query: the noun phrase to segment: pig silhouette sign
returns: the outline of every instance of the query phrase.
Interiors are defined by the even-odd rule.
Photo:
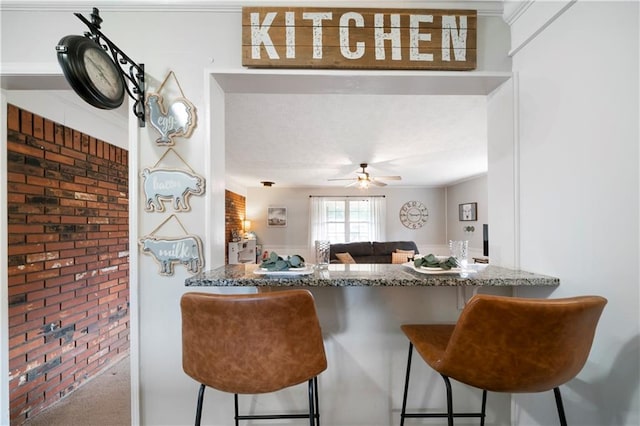
[[[174,265],[184,265],[191,274],[199,273],[204,264],[202,253],[202,242],[197,236],[191,235],[183,237],[154,237],[150,236],[144,237],[139,240],[140,247],[144,253],[153,257],[160,266],[160,275],[169,276],[174,275]]]
[[[204,194],[205,188],[204,178],[196,174],[182,170],[162,169],[153,169],[145,168],[142,173],[144,181],[143,186],[145,197],[144,210],[151,212],[165,212],[164,201],[170,201],[175,211],[188,211],[191,209],[189,199],[190,195],[200,195]]]

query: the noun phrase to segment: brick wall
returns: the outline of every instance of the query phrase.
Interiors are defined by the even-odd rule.
[[[129,347],[128,192],[128,155],[127,151],[10,105],[8,109],[7,161],[8,165],[8,257],[10,415],[12,424],[21,424],[83,383],[111,363],[127,355]]]
[[[243,226],[242,220],[244,220],[246,216],[246,199],[245,197],[225,189],[225,228],[226,242],[232,242],[232,231],[235,230],[242,232]],[[225,249],[225,263],[228,263],[228,250]]]

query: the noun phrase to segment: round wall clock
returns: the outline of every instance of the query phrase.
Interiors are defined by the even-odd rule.
[[[70,35],[62,38],[56,47],[58,59],[66,79],[77,94],[88,103],[98,108],[105,109],[115,109],[122,104],[125,94],[125,84],[120,69],[107,52],[96,42],[86,37],[77,35]]]
[[[406,227],[412,229],[417,229],[422,227],[427,222],[429,214],[428,210],[424,204],[418,201],[409,201],[402,206],[399,214],[401,223]]]

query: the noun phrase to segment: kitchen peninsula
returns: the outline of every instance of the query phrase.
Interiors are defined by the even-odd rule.
[[[327,269],[312,269],[298,273],[291,271],[269,274],[260,273],[259,264],[240,264],[238,265],[227,265],[195,275],[185,280],[185,286],[222,286],[291,287],[295,286],[310,287],[344,287],[357,286],[378,287],[467,286],[559,286],[558,278],[490,265],[469,265],[467,273],[421,273],[406,265],[388,264],[330,264]]]

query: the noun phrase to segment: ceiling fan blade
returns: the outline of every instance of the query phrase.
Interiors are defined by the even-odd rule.
[[[330,181],[355,181],[358,179],[356,178],[331,178],[327,180]]]
[[[390,180],[400,180],[402,179],[401,176],[378,176],[375,178],[379,179]]]
[[[377,186],[387,186],[387,184],[383,182],[373,179],[369,181],[371,182],[370,183]]]
[[[346,185],[344,186],[346,187],[350,187],[357,186],[359,184],[359,180],[358,182],[357,180],[353,182]]]

